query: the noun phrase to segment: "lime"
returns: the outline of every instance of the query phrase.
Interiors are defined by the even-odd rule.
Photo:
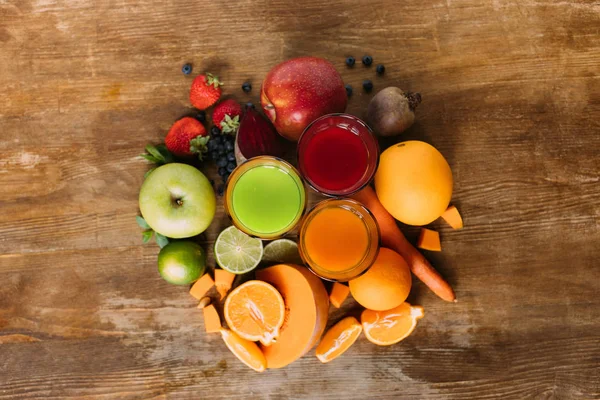
[[[260,239],[250,237],[232,225],[221,232],[216,240],[214,249],[216,261],[220,267],[234,274],[242,274],[250,271],[257,267],[263,255],[263,247]]]
[[[172,284],[179,285],[184,285],[189,284],[195,281],[204,273],[206,264],[206,255],[201,246],[196,243],[188,241],[175,241],[169,243],[160,250],[158,257],[158,270],[163,279]]]
[[[284,263],[303,264],[303,261],[300,256],[297,243],[295,241],[288,239],[278,239],[267,244],[264,249],[263,261],[268,262]]]

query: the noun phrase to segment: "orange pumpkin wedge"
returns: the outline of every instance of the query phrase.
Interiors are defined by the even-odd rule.
[[[268,282],[277,288],[284,298],[286,310],[285,321],[283,325],[277,342],[268,347],[262,347],[269,368],[282,368],[293,362],[304,355],[314,346],[321,336],[326,326],[328,315],[329,302],[327,292],[322,281],[305,267],[292,264],[281,264],[256,271],[256,278]]]
[[[323,337],[316,349],[316,357],[323,363],[328,363],[341,355],[349,349],[353,345],[360,335],[363,329],[361,325],[356,318],[350,316],[343,319],[328,330]]]
[[[400,305],[390,310],[382,311],[364,310],[361,315],[361,322],[363,327],[364,333],[368,340],[375,344],[383,346],[391,345],[399,342],[409,336],[415,329],[418,320],[424,316],[424,309],[420,306],[413,306],[405,302]]]
[[[222,329],[220,330],[223,340],[228,348],[240,361],[257,372],[263,372],[267,366],[267,362],[264,355],[256,343],[244,339],[238,336],[236,333],[226,329]]]

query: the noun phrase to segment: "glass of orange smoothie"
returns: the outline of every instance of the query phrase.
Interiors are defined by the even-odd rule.
[[[363,273],[372,265],[376,258],[379,250],[380,235],[377,223],[372,215],[366,208],[356,201],[344,199],[333,199],[320,202],[305,217],[301,225],[299,235],[299,248],[301,256],[310,269],[317,275],[324,279],[332,281],[347,281],[357,277]]]

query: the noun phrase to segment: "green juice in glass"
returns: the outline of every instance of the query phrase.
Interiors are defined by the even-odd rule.
[[[251,159],[237,168],[232,174],[227,185],[226,202],[227,211],[231,217],[234,224],[239,229],[250,235],[265,239],[271,239],[279,237],[293,229],[300,219],[305,209],[306,197],[303,182],[296,170],[287,162],[271,157],[263,156]]]

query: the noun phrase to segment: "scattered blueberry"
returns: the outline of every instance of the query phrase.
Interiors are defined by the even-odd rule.
[[[252,102],[248,102],[247,104],[246,102],[246,108],[254,108],[254,104]]]
[[[232,141],[227,141],[225,144],[225,150],[229,152],[233,150],[234,148],[234,143],[233,145]]]
[[[351,67],[355,65],[355,61],[356,61],[354,57],[350,56],[348,57],[347,57],[345,62],[348,67]]]
[[[192,65],[188,63],[187,63],[183,65],[182,70],[183,74],[187,75],[191,74],[192,70]]]
[[[236,162],[234,161],[236,161],[235,154],[231,152],[226,155],[228,161]]]
[[[209,180],[209,181],[212,187],[213,186],[214,188],[215,183],[216,182],[212,179]]]
[[[220,176],[222,177],[227,174],[227,170],[226,167],[220,167],[218,170],[219,177]]]
[[[219,168],[227,166],[228,162],[225,156],[220,156],[217,161],[216,163]]]
[[[370,56],[366,55],[362,57],[362,63],[366,66],[370,66],[372,64],[373,60],[374,59]]]
[[[371,92],[373,88],[373,84],[370,80],[366,79],[368,80],[364,80],[362,85],[364,89],[367,93]]]
[[[385,66],[382,64],[378,64],[376,67],[376,73],[380,75],[384,74],[385,70]]]
[[[211,135],[215,136],[220,135],[221,131],[217,126],[213,126],[211,129]]]
[[[230,175],[228,172],[227,174],[225,174],[222,178],[224,183],[226,183]]]
[[[235,163],[233,162],[229,162],[227,165],[227,172],[231,173],[236,167]]]
[[[204,110],[200,110],[196,115],[196,119],[200,122],[204,123],[206,120],[206,112]]]
[[[225,185],[224,184],[220,184],[217,189],[217,192],[218,196],[223,196],[225,188]]]
[[[250,82],[244,82],[242,85],[242,90],[247,93],[251,91],[252,90],[252,86]]]
[[[353,90],[352,86],[348,84],[346,85],[345,86],[346,92],[348,97],[352,96]]]

